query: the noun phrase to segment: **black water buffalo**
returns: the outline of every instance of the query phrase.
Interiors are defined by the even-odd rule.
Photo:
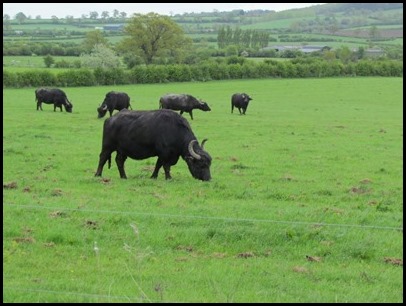
[[[35,100],[37,104],[37,110],[41,109],[42,111],[42,103],[49,104],[53,104],[54,106],[54,111],[56,111],[56,108],[59,107],[61,112],[62,112],[62,104],[65,108],[66,112],[67,112],[71,113],[73,108],[72,104],[68,99],[65,92],[60,89],[56,88],[39,88],[35,90]]]
[[[184,159],[188,166],[190,172],[194,178],[204,181],[211,180],[210,168],[212,157],[202,148],[207,138],[199,145],[193,132],[187,120],[177,113],[170,110],[161,109],[163,110],[136,111],[124,110],[105,120],[103,129],[102,148],[99,158],[99,163],[95,176],[101,176],[104,164],[108,161],[109,169],[111,165],[111,154],[115,151],[117,152],[115,160],[118,167],[119,173],[121,178],[127,178],[124,169],[124,164],[128,156],[133,159],[140,160],[155,156],[159,157],[158,158],[153,172],[151,178],[157,178],[160,167],[164,168],[166,179],[171,179],[170,171],[170,167],[176,164],[180,156]]]
[[[130,98],[127,93],[121,92],[109,91],[106,95],[104,100],[101,105],[97,108],[98,116],[98,118],[103,118],[108,110],[111,117],[114,110],[118,110],[119,111],[126,108],[127,109],[132,109],[131,105],[130,104]]]
[[[211,111],[211,110],[207,103],[203,101],[197,99],[191,95],[187,94],[168,94],[161,97],[159,103],[159,109],[169,109],[177,111],[179,110],[181,115],[185,112],[189,113],[192,120],[193,120],[193,115],[192,113],[193,109],[199,109],[205,111]]]
[[[250,96],[245,93],[235,93],[237,94],[233,94],[231,100],[231,113],[233,113],[233,111],[234,107],[238,108],[240,114],[241,114],[245,115],[246,111],[247,108],[250,100],[253,100]],[[242,112],[241,110],[242,108]]]

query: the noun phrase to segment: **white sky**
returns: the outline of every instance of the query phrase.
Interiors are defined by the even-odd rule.
[[[103,11],[108,11],[111,17],[113,10],[117,9],[120,12],[126,12],[129,18],[135,13],[145,14],[150,12],[154,12],[163,15],[179,14],[195,12],[213,12],[214,10],[223,11],[231,11],[235,9],[242,9],[245,11],[258,9],[280,11],[295,8],[302,8],[324,3],[32,3],[3,3],[3,15],[8,14],[12,20],[17,13],[21,12],[34,19],[38,15],[45,19],[49,19],[53,15],[59,18],[65,18],[68,14],[76,18],[81,17],[83,13],[89,17],[89,13],[95,11],[99,13],[99,18]]]

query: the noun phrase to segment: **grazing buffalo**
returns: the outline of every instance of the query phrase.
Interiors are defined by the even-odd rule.
[[[108,110],[111,117],[114,110],[118,110],[119,111],[123,109],[132,109],[131,105],[130,104],[130,98],[127,93],[121,92],[119,92],[111,91],[107,93],[103,102],[97,109],[98,114],[98,118],[103,118]]]
[[[199,100],[192,96],[188,94],[168,94],[161,97],[159,107],[161,109],[169,109],[177,111],[179,110],[181,115],[185,112],[189,113],[192,120],[193,120],[193,115],[192,113],[193,109],[199,109],[205,111],[211,111],[211,110],[207,103],[203,101]]]
[[[166,179],[171,179],[170,171],[170,167],[176,164],[180,156],[184,159],[188,166],[190,172],[194,178],[204,181],[211,180],[210,168],[212,157],[202,148],[207,139],[204,139],[200,146],[187,120],[177,113],[170,110],[163,110],[136,111],[124,110],[105,120],[103,129],[102,148],[99,158],[99,163],[95,176],[101,176],[104,164],[108,161],[109,169],[111,166],[111,155],[115,150],[117,153],[115,159],[121,179],[127,178],[124,169],[124,164],[128,156],[133,159],[140,160],[155,156],[159,157],[158,158],[153,172],[151,178],[157,178],[160,168],[163,167]]]
[[[233,113],[233,111],[234,107],[238,108],[241,116],[241,114],[245,115],[248,104],[250,100],[253,100],[250,96],[245,93],[235,93],[237,94],[233,94],[231,100],[231,113]],[[242,113],[241,111],[242,108]]]
[[[35,100],[37,104],[37,110],[41,109],[43,111],[41,103],[49,104],[53,104],[54,106],[54,111],[56,111],[56,108],[59,107],[61,112],[62,112],[62,104],[65,108],[66,112],[67,112],[71,113],[72,111],[73,105],[68,99],[65,93],[65,92],[60,89],[56,88],[39,88],[35,90]]]

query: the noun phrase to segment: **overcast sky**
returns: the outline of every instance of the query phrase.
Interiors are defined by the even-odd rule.
[[[95,11],[100,14],[104,11],[108,11],[111,17],[113,11],[116,9],[120,12],[126,12],[129,18],[135,13],[145,14],[150,12],[154,12],[163,15],[179,14],[195,12],[213,12],[214,10],[223,11],[230,11],[236,9],[242,9],[245,11],[258,9],[280,11],[295,8],[301,8],[321,4],[323,3],[32,3],[3,3],[3,15],[8,14],[13,20],[17,13],[21,12],[34,19],[38,15],[45,19],[49,19],[52,15],[61,18],[65,18],[68,14],[76,18],[81,17],[83,13],[89,17],[89,12]]]

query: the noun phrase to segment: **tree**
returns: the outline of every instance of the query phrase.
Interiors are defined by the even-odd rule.
[[[118,44],[118,49],[123,51],[123,53],[130,52],[135,52],[144,58],[146,64],[151,64],[154,58],[163,55],[166,53],[179,55],[179,52],[191,46],[191,40],[186,37],[181,27],[167,16],[163,16],[152,12],[145,15],[139,14],[135,14],[130,20],[128,24],[123,31],[131,37],[125,38]]]
[[[360,46],[356,52],[357,58],[360,59],[364,58],[365,56],[365,48],[361,46]]]
[[[336,55],[342,62],[346,64],[351,60],[352,54],[352,53],[348,46],[342,46],[342,47],[337,49],[336,51]]]
[[[98,16],[98,12],[94,11],[91,11],[89,14],[89,18],[92,19],[97,19],[99,15]]]
[[[85,38],[82,43],[85,52],[91,52],[95,45],[101,44],[107,46],[108,46],[108,40],[104,37],[102,32],[99,30],[93,30],[95,31],[91,31],[87,32]]]
[[[19,24],[23,23],[27,18],[25,14],[21,12],[20,12],[16,14],[15,19],[18,20]]]
[[[4,14],[6,15],[3,15],[3,29],[5,29],[6,30],[10,28],[10,16],[8,14]]]
[[[53,63],[54,65],[54,58],[50,55],[49,54],[43,58],[44,60],[45,66],[48,68],[50,68]]]
[[[221,49],[225,47],[226,45],[226,40],[225,42],[226,36],[226,31],[224,26],[222,26],[218,31],[217,39],[218,47]]]
[[[109,17],[109,12],[107,11],[103,11],[101,14],[101,16],[103,20],[107,20]]]
[[[59,20],[57,16],[53,15],[51,16],[52,22],[52,23],[57,24],[59,23]]]
[[[74,22],[74,16],[70,15],[68,15],[64,18],[66,19],[66,23],[71,24],[75,23]]]
[[[116,9],[114,9],[113,12],[113,18],[117,19],[119,16],[119,11]]]
[[[120,65],[120,58],[116,55],[114,51],[102,44],[98,44],[93,47],[91,54],[83,54],[80,56],[81,60],[81,67],[100,68],[118,68]]]
[[[369,30],[369,34],[370,40],[375,40],[379,38],[380,37],[380,33],[377,27],[377,26],[373,25],[375,26],[372,26]]]

